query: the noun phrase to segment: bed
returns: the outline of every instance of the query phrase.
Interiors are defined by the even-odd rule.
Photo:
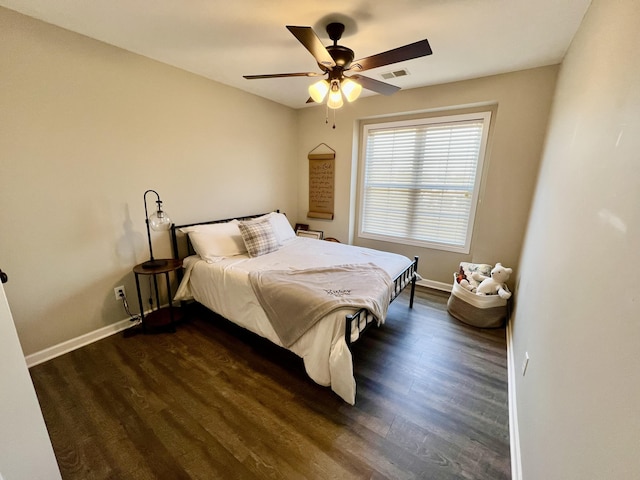
[[[355,404],[356,388],[350,347],[370,326],[384,323],[389,305],[406,287],[410,286],[409,307],[413,307],[418,258],[410,259],[404,256],[340,243],[296,236],[285,215],[278,211],[236,218],[171,226],[171,239],[174,258],[183,259],[184,270],[175,297],[177,301],[194,300],[228,320],[293,352],[303,359],[305,369],[310,378],[318,384],[329,387],[347,403]]]

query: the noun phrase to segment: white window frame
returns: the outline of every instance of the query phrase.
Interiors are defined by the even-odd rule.
[[[360,170],[358,201],[359,205],[358,216],[358,236],[362,238],[422,247],[460,253],[469,253],[472,239],[475,215],[477,207],[480,189],[492,111],[482,111],[482,112],[458,114],[442,116],[421,118],[380,123],[372,123],[363,125],[362,132],[361,152],[360,156],[362,168]],[[385,234],[368,232],[364,230],[365,191],[370,186],[366,184],[367,168],[367,146],[370,132],[377,130],[398,129],[409,127],[429,127],[429,125],[446,125],[472,121],[482,121],[482,132],[478,152],[475,175],[472,191],[468,192],[471,196],[467,222],[466,236],[460,244],[453,244],[442,241],[436,241]],[[421,189],[417,186],[416,191]]]

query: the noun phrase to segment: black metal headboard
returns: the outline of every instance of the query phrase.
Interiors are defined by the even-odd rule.
[[[215,220],[179,225],[172,224],[170,230],[173,258],[178,259],[182,259],[190,255],[196,254],[187,234],[181,233],[179,229],[193,226],[214,224],[221,223],[225,223],[235,219],[240,221],[253,219],[270,213],[271,212],[265,212],[267,213],[254,214],[237,217]]]

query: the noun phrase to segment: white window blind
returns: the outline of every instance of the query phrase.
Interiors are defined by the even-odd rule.
[[[370,125],[364,126],[364,169],[361,192],[360,236],[467,253],[469,249],[490,117],[490,111],[481,113]]]

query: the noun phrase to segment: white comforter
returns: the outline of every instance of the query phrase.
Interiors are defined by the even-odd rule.
[[[281,342],[270,324],[253,291],[248,276],[249,271],[304,269],[334,265],[374,263],[386,271],[393,279],[410,264],[411,260],[401,255],[332,242],[297,237],[290,240],[277,251],[254,258],[244,255],[227,258],[216,263],[208,263],[195,256],[185,258],[185,275],[176,294],[176,300],[194,299],[229,320],[281,346]],[[354,404],[356,388],[351,354],[344,340],[345,315],[354,311],[345,309],[333,313],[317,323],[289,348],[303,359],[307,374],[318,384],[331,387],[333,391],[350,404]],[[358,331],[353,331],[352,340],[357,339]]]

